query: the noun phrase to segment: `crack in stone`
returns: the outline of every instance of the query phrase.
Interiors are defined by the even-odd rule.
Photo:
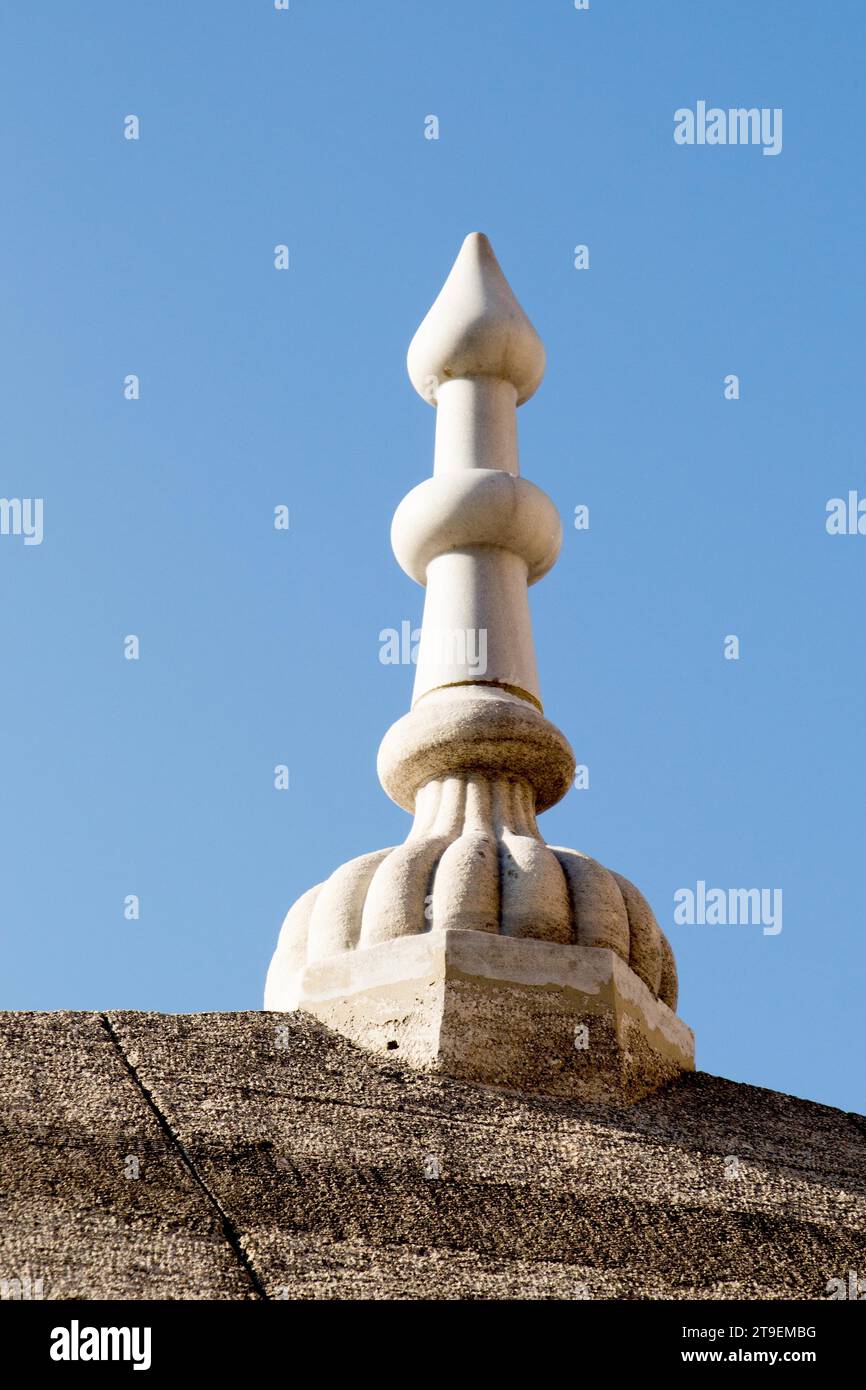
[[[207,1201],[219,1217],[225,1239],[247,1275],[257,1296],[268,1301],[269,1296],[263,1283],[258,1275],[234,1225],[215,1194],[199,1173],[178,1135],[158,1105],[126,1053],[121,1041],[107,1014],[100,1012],[99,1017],[124,1066],[136,1088],[153,1114],[160,1128],[179,1157],[181,1162]]]

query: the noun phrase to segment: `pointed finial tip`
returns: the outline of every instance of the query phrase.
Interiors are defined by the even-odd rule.
[[[499,265],[488,236],[478,231],[468,233],[443,287],[410,344],[407,361],[409,376],[418,393],[434,404],[438,383],[459,378],[484,376],[510,381],[516,389],[518,406],[528,399],[539,386],[545,367],[545,353],[541,340],[518,302]]]
[[[461,247],[461,251],[467,247],[474,246],[483,251],[493,255],[493,249],[489,237],[483,231],[473,231],[466,235]]]

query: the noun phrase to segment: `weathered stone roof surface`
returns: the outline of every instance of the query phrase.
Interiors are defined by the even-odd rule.
[[[257,1013],[188,1015],[65,1013],[0,1013],[0,1079],[4,1098],[0,1163],[0,1279],[42,1278],[45,1298],[455,1298],[826,1297],[827,1281],[866,1266],[866,1119],[806,1101],[701,1074],[685,1076],[662,1093],[628,1108],[516,1096],[407,1070],[399,1061],[372,1057],[306,1016]]]

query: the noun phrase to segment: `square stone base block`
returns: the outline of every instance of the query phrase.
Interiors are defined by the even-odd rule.
[[[467,930],[447,930],[402,938],[309,965],[294,978],[286,1007],[307,1011],[357,1044],[426,1070],[439,1071],[464,1080],[520,1091],[591,1100],[634,1101],[694,1066],[694,1034],[665,1004],[657,1000],[638,976],[612,951]]]

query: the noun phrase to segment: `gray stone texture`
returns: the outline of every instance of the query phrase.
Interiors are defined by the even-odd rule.
[[[399,1060],[372,1056],[303,1014],[0,1014],[0,1082],[4,1096],[0,1166],[0,1279],[43,1278],[45,1298],[222,1298],[826,1298],[828,1280],[866,1269],[866,1119],[802,1100],[694,1072],[632,1106],[519,1096],[412,1070]],[[139,1179],[124,1176],[129,1154],[141,1160]]]

